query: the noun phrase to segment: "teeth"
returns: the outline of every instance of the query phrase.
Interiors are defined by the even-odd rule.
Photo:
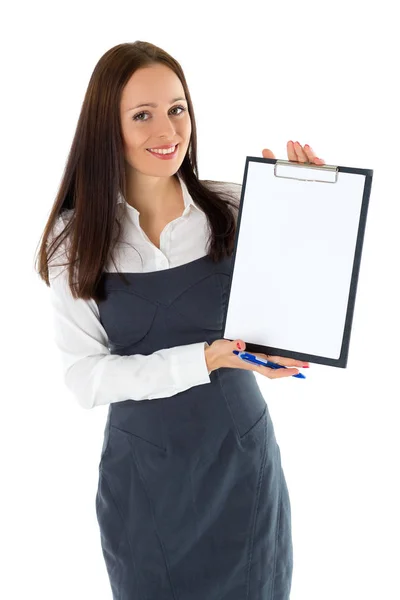
[[[159,150],[155,149],[150,149],[148,150],[155,153],[164,154],[169,154],[174,152],[176,148],[176,146],[172,147],[174,148],[167,149],[163,149]]]

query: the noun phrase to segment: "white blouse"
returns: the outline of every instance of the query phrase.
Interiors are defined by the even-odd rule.
[[[65,261],[65,241],[51,260],[49,267],[50,298],[55,342],[60,354],[65,383],[81,407],[89,409],[98,406],[126,400],[147,400],[171,396],[197,385],[211,383],[205,357],[206,341],[159,350],[149,355],[116,355],[110,353],[107,334],[101,323],[97,303],[93,300],[74,299],[68,284],[68,272],[66,267],[58,268],[54,258],[61,256],[61,262]],[[181,216],[167,224],[160,235],[160,250],[151,242],[140,226],[139,219],[140,213],[126,202],[121,194],[118,198],[118,210],[125,210],[125,218],[121,219],[122,229],[120,241],[114,249],[114,260],[120,272],[147,272],[173,268],[205,256],[209,230],[207,217],[192,199],[183,180],[179,178],[183,194],[185,208]],[[215,182],[212,189],[225,189],[234,192],[238,207],[242,188],[240,183]],[[73,209],[60,217],[54,230],[55,236],[61,231]],[[116,271],[115,267],[111,259],[105,269],[106,273]],[[237,212],[233,211],[236,219]]]

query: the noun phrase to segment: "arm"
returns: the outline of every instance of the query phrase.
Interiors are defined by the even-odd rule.
[[[196,385],[210,383],[209,372],[205,358],[205,346],[208,342],[202,342],[159,350],[150,355],[113,355],[109,352],[107,335],[95,311],[94,302],[73,298],[67,282],[67,271],[50,281],[50,298],[53,312],[54,340],[60,352],[65,384],[73,394],[81,407],[89,409],[98,406],[126,400],[144,400],[171,396]]]

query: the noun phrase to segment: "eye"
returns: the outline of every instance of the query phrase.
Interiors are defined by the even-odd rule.
[[[131,120],[144,122],[145,121],[144,119],[140,119],[138,118],[142,115],[149,114],[146,112],[141,111],[143,112],[139,113],[133,117],[131,118],[133,119]],[[181,109],[182,112],[178,113],[180,114],[175,114],[175,116],[179,116],[185,112],[186,112],[186,108],[185,108],[182,106],[175,106],[177,107],[173,107],[171,110]]]

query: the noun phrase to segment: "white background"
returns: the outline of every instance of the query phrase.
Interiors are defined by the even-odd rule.
[[[294,561],[291,600],[400,599],[399,566],[399,376],[398,372],[400,220],[399,201],[399,34],[394,2],[245,2],[233,7],[231,2],[115,2],[19,3],[2,10],[1,57],[1,176],[2,190],[1,248],[3,257],[2,299],[1,534],[3,555],[0,597],[9,600],[38,597],[42,600],[111,600],[111,592],[102,554],[95,505],[99,460],[107,407],[83,411],[63,383],[59,358],[54,344],[48,290],[34,270],[35,253],[60,182],[89,78],[98,60],[110,48],[122,42],[149,41],[165,49],[180,62],[188,81],[197,121],[199,177],[242,183],[246,156],[261,156],[262,148],[270,148],[278,158],[286,159],[287,140],[308,143],[327,164],[373,169],[374,175],[358,286],[348,364],[346,370],[311,364],[306,382],[293,378],[272,380],[256,375],[271,412],[291,500]],[[294,257],[294,266],[302,269],[302,257]]]

